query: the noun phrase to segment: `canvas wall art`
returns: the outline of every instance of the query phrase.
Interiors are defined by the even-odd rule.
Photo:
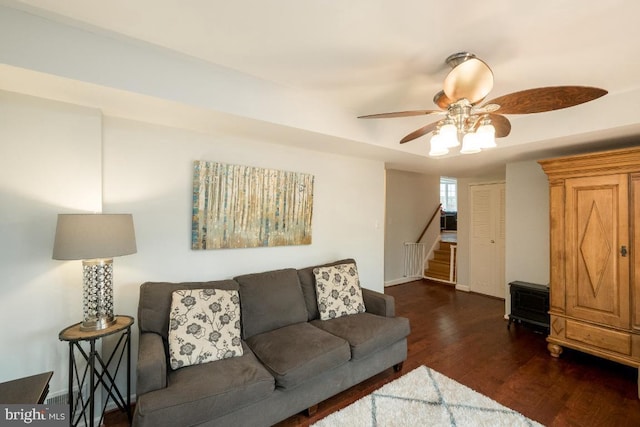
[[[205,161],[194,161],[193,190],[192,249],[239,248],[294,245],[305,245],[311,243],[311,226],[313,207],[313,194],[314,176],[309,174]]]

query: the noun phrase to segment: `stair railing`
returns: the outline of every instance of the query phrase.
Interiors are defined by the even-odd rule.
[[[416,241],[416,243],[419,243],[431,225],[435,218],[437,214],[441,212],[442,204],[441,202],[436,208],[433,213],[429,221]]]

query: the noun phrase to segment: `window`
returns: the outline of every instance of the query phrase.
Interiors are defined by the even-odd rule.
[[[457,212],[457,182],[455,178],[441,177],[440,180],[440,201],[442,204],[442,209],[447,212]]]

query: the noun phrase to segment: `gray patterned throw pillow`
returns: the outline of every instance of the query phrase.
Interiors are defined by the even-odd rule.
[[[182,367],[243,355],[240,332],[240,302],[238,290],[204,289],[194,289],[192,290],[180,290],[172,292],[172,301],[170,314],[168,339],[171,368],[175,370]]]
[[[321,320],[327,320],[353,314],[365,312],[365,308],[357,270],[355,263],[349,263],[326,267],[318,267],[313,270],[316,280],[316,290],[318,307]]]

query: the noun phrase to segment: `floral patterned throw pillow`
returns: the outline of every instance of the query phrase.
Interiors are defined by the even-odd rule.
[[[318,307],[321,320],[327,320],[353,314],[365,312],[365,308],[357,270],[355,263],[350,263],[327,267],[318,267],[313,270],[316,280],[316,290]]]
[[[240,303],[239,292],[235,290],[205,289],[193,289],[173,291],[169,325],[168,341],[171,368],[175,370],[182,367],[243,355],[240,331]]]

